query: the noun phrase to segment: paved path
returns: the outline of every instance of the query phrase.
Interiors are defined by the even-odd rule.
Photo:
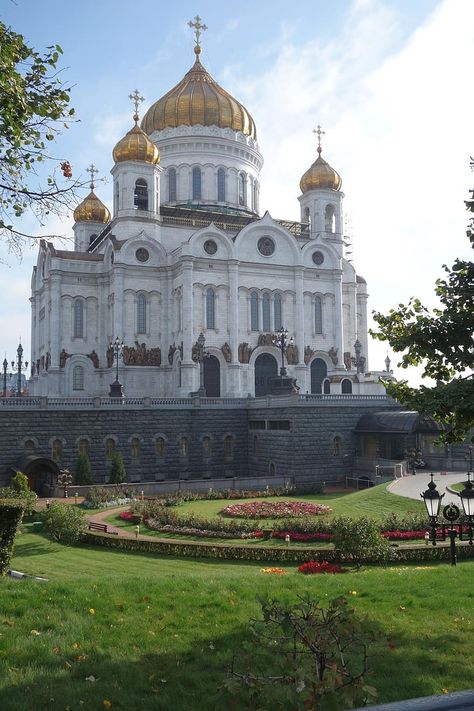
[[[101,512],[93,514],[86,514],[86,518],[90,521],[101,523],[106,523],[108,532],[113,533],[117,532],[119,537],[136,539],[136,536],[134,532],[127,531],[122,528],[113,525],[105,520],[110,516],[125,510],[128,510],[129,506],[127,505],[115,508],[111,508]],[[139,540],[149,540],[153,541],[162,540],[168,541],[171,539],[160,539],[156,536],[150,536],[139,534]]]
[[[414,499],[421,501],[420,493],[425,491],[431,478],[431,472],[421,471],[414,475],[410,475],[394,481],[389,485],[388,490],[392,493],[405,497]],[[443,474],[439,472],[434,472],[434,481],[440,494],[445,494],[442,501],[443,505],[451,502],[461,506],[460,498],[454,493],[447,491],[447,487],[461,481],[467,480],[466,474],[462,472]]]

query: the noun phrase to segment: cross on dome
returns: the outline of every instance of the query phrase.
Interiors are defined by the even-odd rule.
[[[138,122],[138,107],[140,103],[144,101],[144,97],[140,95],[140,94],[136,88],[134,92],[133,92],[134,93],[129,95],[129,99],[131,100],[134,105],[135,110],[134,115],[134,119],[137,124]]]
[[[202,32],[208,29],[207,25],[201,23],[201,19],[199,15],[195,15],[194,22],[190,20],[188,23],[188,27],[194,28],[195,34],[195,46],[196,44],[195,50],[196,54],[199,54],[201,49],[200,40],[200,36]]]
[[[317,150],[320,155],[322,151],[321,144],[321,135],[325,135],[325,131],[322,130],[320,124],[319,126],[318,124],[317,129],[313,129],[313,133],[318,136],[317,137],[318,142],[318,146]]]
[[[91,178],[90,185],[90,189],[93,190],[94,186],[94,174],[97,174],[99,171],[95,168],[94,164],[90,163],[92,164],[85,170],[90,174]]]

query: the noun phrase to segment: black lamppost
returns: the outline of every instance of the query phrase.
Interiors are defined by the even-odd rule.
[[[199,364],[199,389],[190,394],[201,397],[206,397],[206,392],[204,384],[204,359],[210,355],[205,350],[205,338],[202,332],[201,332],[193,349],[193,360]]]
[[[456,565],[456,550],[455,541],[456,537],[463,541],[463,525],[454,523],[459,519],[460,513],[459,507],[454,504],[450,503],[443,508],[443,516],[449,523],[449,527],[446,532],[446,527],[443,523],[441,526],[442,535],[441,540],[446,540],[446,533],[448,534],[450,542],[451,565]],[[436,539],[439,513],[442,499],[444,494],[440,495],[433,480],[433,473],[431,473],[431,480],[426,491],[420,494],[424,501],[428,515],[431,529],[430,538],[432,545],[436,545]],[[474,485],[470,478],[472,473],[468,471],[468,480],[463,491],[458,494],[461,500],[464,514],[467,522],[468,530],[469,544],[473,546],[474,502]],[[458,525],[458,531],[453,527]]]
[[[5,356],[3,363],[3,397],[6,398],[7,384],[7,375],[8,363],[6,358]]]
[[[288,341],[288,331],[282,327],[272,336],[273,345],[280,349],[281,353],[281,361],[280,376],[283,377],[287,376],[287,372],[284,363],[284,356],[288,346],[294,346],[294,340],[292,336]]]
[[[110,389],[109,396],[112,398],[123,398],[123,387],[119,380],[119,359],[124,347],[123,340],[122,342],[118,337],[110,344],[109,348],[112,349],[116,365],[116,374],[115,381],[110,385]]]
[[[11,362],[12,370],[13,372],[17,371],[17,391],[16,393],[17,397],[21,397],[21,373],[24,366],[25,371],[28,367],[28,362],[23,361],[23,348],[20,342],[17,351],[17,360]]]

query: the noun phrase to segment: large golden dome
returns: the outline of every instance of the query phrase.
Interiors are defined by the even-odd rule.
[[[92,183],[90,194],[77,206],[73,214],[75,223],[76,222],[88,221],[101,223],[105,224],[110,222],[111,216],[108,209],[94,193]]]
[[[160,159],[160,155],[158,147],[153,143],[142,129],[138,125],[138,114],[134,115],[135,125],[123,138],[119,140],[113,150],[113,159],[115,163],[132,160],[155,164],[159,163]]]
[[[148,134],[170,127],[201,125],[206,126],[217,126],[223,128],[229,128],[256,139],[256,127],[253,119],[246,108],[221,87],[217,83],[206,70],[200,61],[199,57],[201,50],[201,46],[195,46],[196,59],[193,66],[179,83],[149,108],[141,123],[143,130]]]
[[[303,194],[313,189],[328,189],[336,191],[340,191],[342,184],[342,180],[340,176],[321,156],[321,147],[318,145],[318,158],[304,174],[301,179],[300,187]]]

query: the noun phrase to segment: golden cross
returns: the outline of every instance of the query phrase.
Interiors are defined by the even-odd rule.
[[[132,95],[131,93],[129,96],[130,99],[134,105],[135,108],[134,119],[137,123],[138,121],[138,107],[140,103],[144,101],[144,97],[141,96],[137,89],[136,88]]]
[[[201,32],[206,30],[209,28],[205,24],[201,24],[201,19],[199,15],[195,15],[194,21],[189,21],[188,24],[189,27],[194,28],[195,32],[195,43],[197,47],[200,47],[200,38]]]
[[[90,187],[92,191],[94,187],[94,174],[96,174],[99,172],[91,162],[91,165],[85,170],[90,174],[91,178]]]
[[[313,132],[316,136],[317,134],[318,143],[318,147],[317,149],[318,153],[322,153],[321,142],[321,135],[325,135],[325,131],[322,130],[320,125],[317,125],[317,130],[313,128]]]

